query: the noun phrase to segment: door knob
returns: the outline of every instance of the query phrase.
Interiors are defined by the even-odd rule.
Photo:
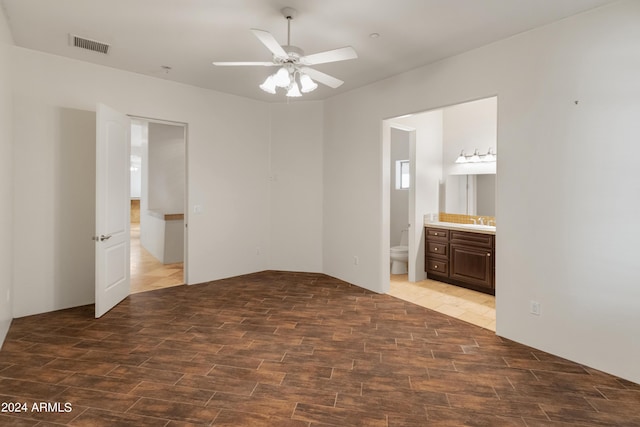
[[[107,240],[113,236],[111,234],[107,235],[102,234],[99,236],[93,237],[93,240],[99,241],[103,241]]]

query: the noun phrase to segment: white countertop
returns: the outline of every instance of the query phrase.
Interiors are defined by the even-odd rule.
[[[496,227],[487,225],[465,224],[445,222],[435,221],[437,222],[431,222],[425,221],[423,226],[433,228],[450,229],[464,231],[475,232],[485,234],[490,234],[495,235],[496,231]]]

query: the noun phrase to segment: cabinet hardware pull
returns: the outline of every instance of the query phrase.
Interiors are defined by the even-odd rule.
[[[434,251],[438,251],[438,250],[437,246],[435,249],[434,247]]]
[[[491,253],[487,253],[487,256],[490,257],[491,255]]]
[[[436,236],[438,236],[438,233],[436,232],[433,234]]]
[[[434,269],[437,269],[439,267],[436,265],[435,264]]]

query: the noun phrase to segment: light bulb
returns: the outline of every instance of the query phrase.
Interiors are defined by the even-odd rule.
[[[466,157],[464,153],[464,150],[462,150],[460,154],[456,160],[455,163],[459,164],[466,163],[467,161]]]

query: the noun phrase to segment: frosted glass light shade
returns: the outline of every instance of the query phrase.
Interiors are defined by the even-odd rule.
[[[271,94],[275,94],[276,92],[276,85],[274,81],[274,77],[275,76],[271,75],[264,81],[264,83],[259,86],[262,90],[266,92]]]
[[[489,148],[487,153],[483,158],[482,160],[485,162],[495,162],[496,160],[496,156],[492,149],[493,148]]]
[[[470,159],[469,161],[474,163],[476,162],[480,162],[480,156],[478,150],[476,149],[473,155]]]
[[[288,91],[286,95],[288,97],[298,97],[302,96],[302,95],[299,90],[297,83],[294,81]]]
[[[318,86],[309,76],[305,74],[301,74],[300,76],[301,92],[306,93],[310,92],[316,89]]]
[[[284,88],[288,87],[290,85],[291,81],[289,73],[287,69],[283,67],[278,70],[276,74],[273,75],[274,78],[274,82],[276,86]]]

